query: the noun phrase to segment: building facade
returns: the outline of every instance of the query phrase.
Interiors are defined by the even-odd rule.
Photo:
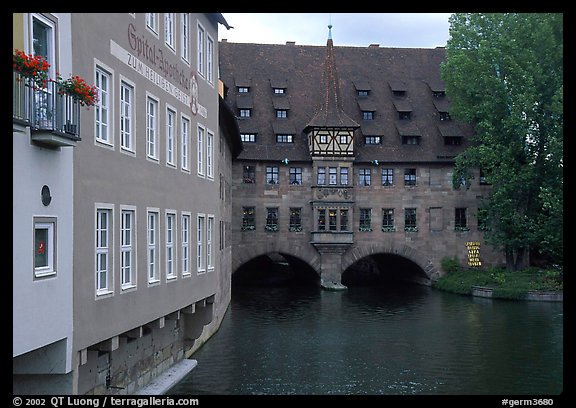
[[[66,291],[66,323],[54,326],[67,329],[69,382],[61,393],[84,394],[132,394],[177,362],[188,357],[217,330],[230,301],[231,241],[226,236],[231,224],[231,197],[229,193],[233,157],[242,149],[233,115],[221,101],[218,76],[218,25],[230,28],[220,13],[73,13],[66,16],[68,32],[54,37],[54,41],[67,41],[69,55],[62,56],[61,45],[55,43],[62,65],[57,68],[64,78],[70,74],[78,75],[97,88],[98,104],[82,111],[77,124],[78,140],[67,157],[67,186],[65,219],[58,218],[58,248],[65,253],[57,262],[68,261],[67,282],[53,280]],[[38,299],[53,303],[52,297],[43,296]],[[22,247],[28,252],[31,244],[27,242]]]
[[[479,171],[472,186],[453,188],[452,175],[455,156],[469,146],[473,128],[450,118],[450,103],[440,76],[440,66],[445,55],[443,48],[427,49],[383,48],[376,44],[365,47],[335,47],[330,37],[325,47],[296,45],[234,44],[223,40],[220,45],[220,73],[228,89],[225,100],[237,114],[244,150],[234,163],[233,194],[233,271],[257,257],[273,253],[303,261],[316,271],[322,286],[337,289],[346,287],[342,283],[343,272],[365,258],[383,256],[390,267],[386,273],[400,280],[408,280],[428,285],[443,273],[440,265],[443,257],[455,257],[472,266],[501,263],[502,255],[483,243],[482,218],[478,211],[482,198],[490,192]],[[407,276],[397,273],[400,269],[412,270]]]

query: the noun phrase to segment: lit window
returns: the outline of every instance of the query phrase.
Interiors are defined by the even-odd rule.
[[[56,241],[56,221],[51,219],[46,219],[36,218],[34,224],[34,271],[35,277],[43,277],[49,275],[55,275],[56,273],[55,257],[56,251],[55,245]]]

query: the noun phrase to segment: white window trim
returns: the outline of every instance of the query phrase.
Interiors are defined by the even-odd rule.
[[[106,203],[95,203],[94,220],[94,230],[95,235],[94,248],[95,249],[94,262],[95,298],[98,299],[110,296],[114,293],[114,228],[115,223],[114,218],[114,205]],[[107,226],[108,230],[107,239],[108,240],[106,249],[98,249],[98,240],[97,236],[98,230],[98,213],[102,210],[108,211],[109,217]],[[105,289],[98,289],[98,255],[103,253],[107,253],[107,277],[106,275],[107,284]]]
[[[161,263],[160,256],[160,248],[159,244],[161,223],[160,222],[160,212],[159,208],[147,207],[146,212],[146,246],[147,250],[146,259],[147,266],[146,267],[146,273],[148,286],[156,285],[161,282],[160,275],[160,267]],[[149,218],[151,213],[155,214],[156,222],[154,234],[155,243],[150,244],[150,229]],[[150,250],[154,248],[155,260],[154,264],[155,268],[153,278],[150,277]]]
[[[206,77],[207,81],[210,85],[214,86],[214,66],[215,52],[216,48],[215,43],[216,43],[212,37],[212,36],[206,33],[206,54],[205,59],[206,73]],[[209,44],[212,45],[210,50]]]
[[[165,120],[165,139],[166,166],[173,168],[177,168],[177,128],[178,130],[177,121],[177,117],[178,117],[176,109],[166,103]],[[171,160],[169,160],[170,146],[169,140],[170,140],[169,136],[171,136],[172,156]],[[173,128],[169,129],[169,121],[168,119],[171,114],[172,120],[172,127]]]
[[[137,280],[136,278],[138,269],[137,266],[137,258],[138,260],[137,251],[137,217],[136,206],[120,205],[120,269],[120,280],[122,292],[131,289],[135,289]],[[122,244],[124,231],[123,227],[124,215],[125,212],[129,212],[132,214],[131,235],[131,245],[129,246],[131,254],[131,278],[129,283],[122,283],[123,276],[123,259],[122,254],[127,251],[128,248]]]
[[[174,281],[177,277],[177,268],[178,264],[177,249],[177,234],[178,230],[177,225],[177,213],[175,210],[171,210],[167,209],[165,212],[165,225],[164,232],[165,240],[164,238],[165,260],[164,264],[165,268],[165,275],[167,281]],[[171,242],[169,242],[168,237],[168,220],[170,216],[172,220]],[[171,265],[171,273],[169,274],[168,266],[169,264],[168,252],[170,248],[172,252]]]
[[[208,272],[214,271],[214,234],[215,216],[212,214],[208,214],[206,221],[206,231],[205,235],[206,247],[206,267]]]
[[[197,273],[202,274],[206,272],[205,234],[206,228],[206,215],[203,213],[197,213],[196,234],[196,259]],[[202,223],[199,221],[202,220]]]
[[[120,120],[119,130],[120,140],[120,151],[131,156],[136,156],[136,129],[135,125],[137,122],[136,111],[135,106],[136,102],[136,91],[135,84],[124,76],[120,75],[120,93],[119,98],[122,99],[122,89],[123,85],[128,86],[131,90],[131,94],[130,115],[130,136],[131,148],[123,147],[122,139],[122,135],[121,124],[123,115],[122,102],[120,102],[120,110],[119,114]]]
[[[102,99],[100,91],[98,93],[98,101],[97,106],[94,107],[94,141],[95,145],[113,150],[114,148],[114,123],[115,125],[114,116],[114,76],[115,78],[114,70],[96,58],[94,60],[94,78],[93,82],[96,86],[96,76],[98,71],[107,75],[108,77],[108,103],[106,107],[108,112],[108,119],[107,123],[108,135],[108,140],[102,139],[96,131],[96,118],[97,110],[101,105]]]
[[[197,175],[203,178],[205,177],[205,171],[204,166],[205,168],[204,153],[204,148],[206,136],[206,129],[202,124],[197,124],[197,155],[196,153],[197,161]],[[202,137],[199,135],[202,134]]]
[[[160,13],[146,13],[146,17],[145,24],[146,28],[157,38],[159,38],[159,32],[158,34],[159,28],[159,23],[158,14]],[[149,16],[154,17],[155,27],[151,27],[148,22],[149,22]]]
[[[189,13],[180,13],[180,27],[181,49],[181,59],[190,67],[190,24],[191,18]],[[186,24],[184,23],[186,18]]]
[[[206,30],[203,25],[198,22],[196,31],[197,35],[196,47],[197,67],[197,73],[203,78],[205,78],[206,54],[205,48],[206,40]],[[202,33],[202,38],[200,38],[200,33]]]
[[[34,273],[34,278],[43,278],[51,276],[56,276],[57,272],[57,219],[54,217],[37,217],[35,216],[33,220],[33,234],[32,238],[33,250],[33,262],[32,262]],[[36,254],[37,249],[35,246],[35,233],[37,228],[48,229],[48,240],[47,247],[49,252],[48,255],[48,266],[36,267],[34,258]]]
[[[180,166],[181,170],[187,173],[191,173],[190,167],[191,159],[190,161],[191,145],[191,138],[192,120],[187,116],[181,113],[180,120],[180,132],[179,136],[180,146]],[[187,133],[185,136],[187,149],[184,151],[184,142],[183,144],[184,136],[183,131],[184,127],[182,122],[187,121]],[[187,156],[185,159],[183,155],[186,150]]]
[[[214,147],[215,139],[214,134],[211,130],[207,129],[205,133],[206,137],[206,144],[205,142],[206,148],[205,160],[206,166],[206,177],[210,180],[214,180]]]
[[[164,13],[164,44],[176,55],[176,13]],[[169,27],[168,23],[170,19],[171,25],[171,33],[169,33]],[[171,36],[171,42],[168,41]]]
[[[53,79],[55,78],[56,68],[56,40],[56,23],[41,14],[37,13],[30,13],[30,17],[28,22],[29,26],[29,46],[30,51],[29,53],[34,55],[33,36],[33,23],[34,19],[39,20],[43,24],[49,27],[51,31],[49,49],[48,56],[47,60],[50,65],[48,72],[48,76]]]
[[[159,117],[160,105],[160,99],[154,95],[146,91],[146,107],[145,112],[146,118],[145,122],[146,142],[146,155],[147,159],[156,163],[159,163],[159,145],[160,131],[159,133],[160,125]],[[150,100],[154,100],[156,109],[154,128],[154,150],[152,155],[149,149],[149,126],[148,122],[149,118],[149,111],[148,109]]]
[[[181,254],[180,265],[182,277],[189,277],[192,275],[191,268],[191,240],[192,214],[189,212],[181,212]],[[184,256],[187,252],[187,269],[184,268]],[[187,218],[188,222],[187,231],[184,227],[184,219]],[[188,249],[185,252],[185,246]]]

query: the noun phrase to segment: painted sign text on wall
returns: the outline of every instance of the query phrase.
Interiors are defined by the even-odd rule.
[[[479,267],[481,266],[480,255],[480,242],[474,241],[469,241],[464,245],[466,245],[468,252],[468,266]]]

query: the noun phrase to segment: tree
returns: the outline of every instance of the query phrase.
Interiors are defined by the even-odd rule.
[[[563,15],[542,13],[532,14],[516,13],[472,14],[458,13],[450,16],[450,36],[446,48],[446,58],[440,70],[453,106],[452,116],[475,125],[475,135],[469,147],[457,157],[453,177],[454,187],[459,188],[462,179],[469,187],[473,169],[480,169],[492,187],[490,196],[485,198],[480,210],[486,217],[485,239],[488,243],[506,252],[507,268],[516,269],[524,265],[526,251],[531,249],[549,257],[556,263],[562,263],[563,241]]]

